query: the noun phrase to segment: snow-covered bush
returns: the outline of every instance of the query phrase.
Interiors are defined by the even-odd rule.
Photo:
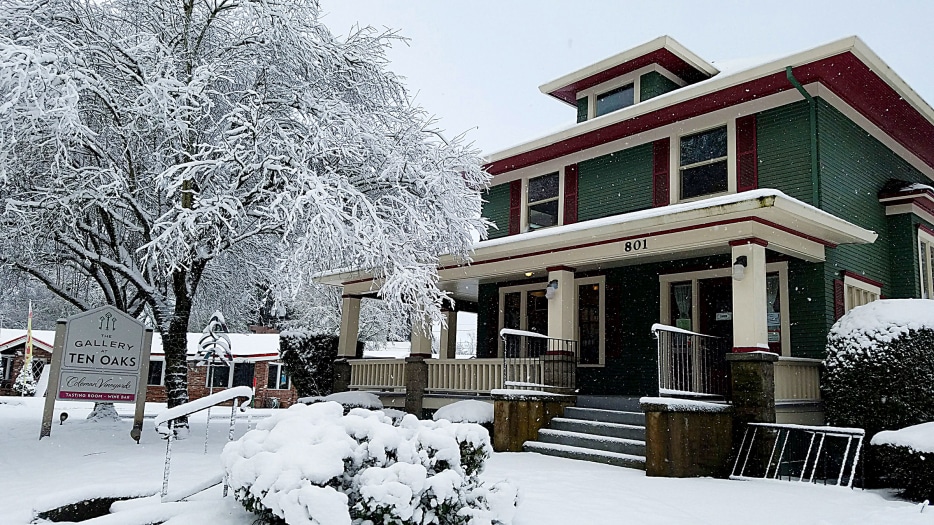
[[[840,319],[832,328],[828,336],[826,367],[826,374],[822,385],[827,419],[830,424],[865,428],[868,436],[885,429],[897,429],[934,419],[934,301],[914,299],[876,301],[852,310]]]
[[[309,405],[297,404],[260,423],[255,430],[225,447],[222,459],[236,498],[247,508],[267,523],[296,525],[433,524],[507,524],[512,522],[517,494],[515,487],[504,482],[489,487],[481,483],[478,476],[491,449],[488,434],[478,425],[421,421],[410,415],[395,425],[381,412],[355,409],[345,416],[341,404],[326,402]]]
[[[476,400],[463,400],[445,406],[439,409],[434,413],[433,418],[436,422],[443,419],[453,422],[458,423],[466,422],[481,424],[492,423],[494,418],[494,407],[492,403]]]
[[[883,485],[900,489],[900,496],[917,501],[934,500],[934,422],[929,422],[894,431],[884,431],[877,434],[871,439],[872,453]]]
[[[309,396],[324,396],[331,393],[334,379],[333,363],[337,356],[338,338],[330,335],[314,335],[303,330],[290,330],[280,333],[280,351],[281,359],[289,373],[291,381],[300,397]]]
[[[326,402],[336,402],[343,406],[345,414],[349,413],[353,408],[361,408],[371,410],[382,410],[384,407],[378,396],[370,392],[356,391],[348,391],[331,394],[327,396],[316,396],[299,398],[296,402],[310,405],[311,404]]]

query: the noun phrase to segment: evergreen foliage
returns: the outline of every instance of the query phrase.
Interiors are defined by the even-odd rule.
[[[899,496],[915,501],[934,500],[934,461],[930,461],[931,454],[914,450],[909,447],[889,445],[872,445],[871,450],[875,462],[878,466],[879,480],[883,486],[899,488]]]
[[[315,335],[301,330],[293,330],[280,333],[280,358],[289,374],[293,386],[296,390],[299,397],[314,396],[324,396],[331,394],[334,377],[333,362],[337,358],[338,344],[338,337],[330,335]]]

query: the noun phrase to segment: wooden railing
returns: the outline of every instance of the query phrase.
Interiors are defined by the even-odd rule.
[[[503,359],[492,358],[493,359],[435,359],[425,360],[428,364],[428,391],[436,391],[486,393],[492,390],[503,388]]]
[[[404,371],[405,359],[359,359],[350,361],[351,371],[351,376],[349,388],[353,390],[372,390],[395,391],[405,389]]]
[[[820,401],[820,372],[821,360],[815,359],[780,357],[774,366],[775,396],[775,401]]]

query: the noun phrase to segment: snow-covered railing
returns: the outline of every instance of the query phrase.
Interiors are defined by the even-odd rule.
[[[166,436],[167,443],[164,470],[163,485],[161,495],[162,500],[166,502],[170,472],[172,444],[175,438],[174,424],[176,420],[187,417],[198,412],[226,402],[232,401],[228,441],[232,441],[235,425],[235,418],[239,400],[244,398],[244,403],[250,402],[254,395],[252,387],[242,386],[237,386],[166,410],[158,415],[154,421],[156,431]],[[227,496],[227,483],[224,483],[224,496]],[[210,425],[210,420],[206,420],[206,425]]]
[[[820,368],[822,361],[817,359],[794,358],[788,357],[781,357],[774,365],[775,397],[775,402],[786,401],[820,401]]]
[[[349,361],[351,369],[351,375],[349,388],[353,390],[371,390],[394,391],[405,389],[404,375],[405,359],[359,359]]]
[[[462,359],[458,360],[444,359],[437,359],[425,360],[428,364],[428,390],[433,391],[456,392],[488,393],[492,390],[503,388],[503,363],[501,359],[494,358],[492,359]]]
[[[557,389],[571,391],[576,389],[576,374],[578,362],[578,341],[554,338],[533,332],[510,329],[502,329],[499,334],[503,341],[503,387],[542,390],[553,390]]]
[[[701,334],[678,328],[661,324],[654,324],[650,330],[657,339],[658,356],[659,389],[662,394],[672,395],[682,393],[726,396],[729,391],[730,378],[725,356],[728,351],[728,340]]]

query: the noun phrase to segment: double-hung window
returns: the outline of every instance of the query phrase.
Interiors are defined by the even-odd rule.
[[[680,199],[686,199],[720,193],[728,191],[728,134],[726,125],[709,130],[681,137],[680,142]]]
[[[150,360],[149,366],[147,384],[153,386],[160,386],[164,384],[164,361],[154,360]]]
[[[918,233],[920,286],[921,290],[921,298],[928,299],[934,298],[934,283],[932,265],[934,262],[934,235],[923,229],[918,228]]]
[[[635,101],[634,96],[634,84],[630,84],[596,95],[595,116],[599,116],[633,105]]]
[[[528,184],[527,210],[528,216],[528,230],[532,231],[542,228],[558,225],[559,221],[559,196],[560,184],[559,173],[553,173],[529,179]]]
[[[280,363],[269,363],[267,382],[266,388],[272,390],[287,390],[289,387],[289,378],[285,366]]]

